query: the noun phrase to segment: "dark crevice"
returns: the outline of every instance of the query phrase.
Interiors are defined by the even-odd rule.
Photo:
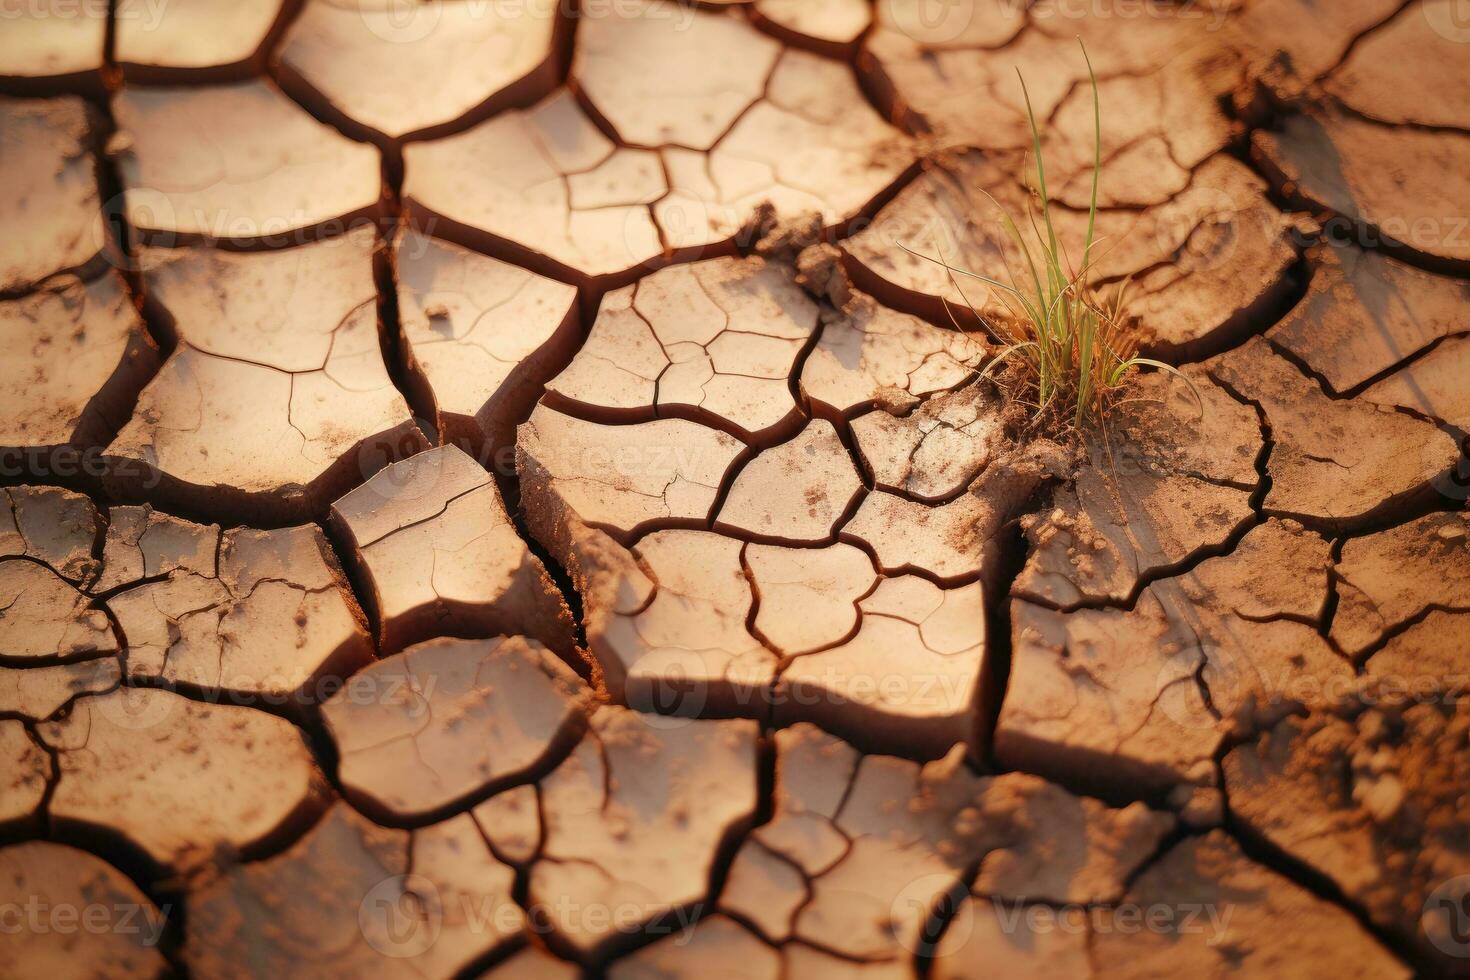
[[[989,589],[986,604],[987,620],[985,656],[982,666],[979,721],[982,729],[977,735],[976,745],[991,769],[998,769],[993,753],[994,737],[1008,688],[1012,662],[1013,645],[1012,624],[1012,589],[1025,567],[1029,554],[1025,538],[1018,520],[995,540],[1001,555],[993,588]]]
[[[415,423],[431,447],[441,445],[440,418],[431,389],[411,367],[407,343],[402,329],[392,243],[395,239],[397,222],[393,221],[384,231],[384,237],[379,239],[374,254],[374,273],[377,286],[377,323],[382,357],[388,376],[396,390],[403,396]]]
[[[1317,898],[1348,913],[1368,933],[1407,964],[1422,963],[1412,949],[1397,936],[1382,929],[1370,920],[1364,910],[1341,890],[1332,880],[1310,866],[1283,851],[1228,812],[1225,827],[1250,859],[1280,875]],[[1433,970],[1424,975],[1434,976]]]

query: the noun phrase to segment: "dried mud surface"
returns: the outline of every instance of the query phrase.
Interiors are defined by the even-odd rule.
[[[1363,0],[1326,13],[1309,0],[1120,5],[839,0],[545,4],[38,0],[6,14],[0,50],[0,674],[0,895],[7,969],[25,976],[806,978],[1465,976],[1470,878],[1470,319],[1470,38],[1452,0]],[[1145,352],[1178,367],[1188,384],[1149,372],[1106,427],[1067,444],[1039,437],[984,370],[1008,325],[997,294],[931,260],[994,276],[1018,260],[999,217],[1027,206],[1024,73],[1044,137],[1058,239],[1075,255],[1086,233],[1093,117],[1077,36],[1092,56],[1104,109],[1096,286],[1130,293]]]

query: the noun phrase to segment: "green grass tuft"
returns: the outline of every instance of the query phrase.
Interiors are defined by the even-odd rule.
[[[1136,336],[1127,308],[1127,280],[1104,296],[1091,282],[1095,256],[1098,183],[1101,170],[1101,110],[1096,77],[1083,44],[1093,96],[1095,133],[1091,192],[1086,235],[1080,265],[1074,267],[1056,233],[1048,190],[1042,142],[1024,77],[1018,71],[1030,127],[1035,165],[1034,184],[1027,182],[1040,210],[1027,205],[1028,236],[1004,208],[1000,208],[1006,233],[1022,258],[1020,272],[1007,268],[1009,282],[951,267],[943,255],[928,257],[899,244],[913,255],[943,265],[966,307],[1005,346],[982,371],[987,378],[1004,365],[1015,365],[1026,391],[1022,395],[1039,420],[1054,417],[1080,428],[1104,420],[1134,371],[1148,367],[1168,372],[1187,383],[1204,409],[1193,383],[1168,364],[1138,355]],[[1009,313],[1010,327],[990,321],[965,297],[955,275],[971,277],[995,288]]]

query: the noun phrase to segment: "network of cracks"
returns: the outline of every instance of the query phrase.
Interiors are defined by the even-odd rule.
[[[1309,0],[1225,0],[1167,5],[961,4],[861,0],[383,5],[329,0],[114,2],[30,5],[0,35],[0,346],[0,759],[0,890],[11,962],[30,975],[808,977],[1463,975],[1470,874],[1470,516],[1470,284],[1470,64],[1454,0],[1358,0],[1324,17]],[[1097,287],[1130,292],[1145,350],[1185,375],[1146,374],[1105,430],[1064,445],[1041,437],[982,369],[1003,345],[983,325],[1005,317],[997,295],[931,260],[994,276],[1015,260],[998,212],[1025,212],[1029,136],[1018,66],[1040,119],[1059,239],[1079,255],[1088,224],[1094,121],[1079,35],[1093,60],[1103,112]]]

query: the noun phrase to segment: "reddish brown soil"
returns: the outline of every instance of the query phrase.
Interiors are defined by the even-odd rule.
[[[1470,39],[1454,0],[1251,0],[1118,4],[800,0],[547,4],[320,0],[33,1],[4,12],[0,69],[0,935],[5,976],[738,978],[1470,976],[1470,513]],[[1017,67],[1040,117],[1058,238],[1075,258],[1087,232],[1093,118],[1079,35],[1096,69],[1104,112],[1096,287],[1130,292],[1143,350],[1184,374],[1142,374],[1105,428],[1045,438],[982,369],[999,349],[1000,295],[923,257],[994,277],[1019,260],[998,219],[1027,206],[1028,132]]]

